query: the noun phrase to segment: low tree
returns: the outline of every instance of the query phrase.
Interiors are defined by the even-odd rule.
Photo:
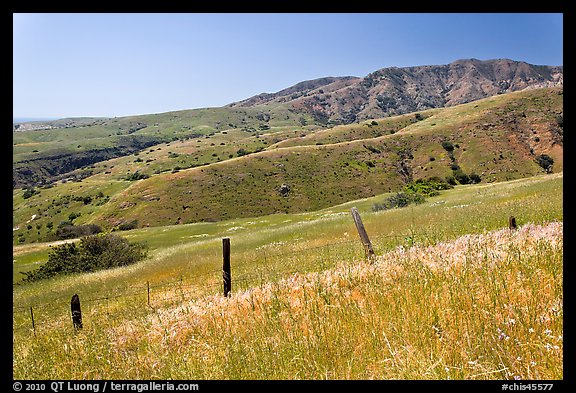
[[[112,234],[103,234],[84,237],[77,243],[67,243],[52,247],[49,253],[47,262],[36,270],[21,273],[26,276],[23,281],[30,282],[65,274],[89,272],[133,264],[145,258],[147,254],[147,247],[142,243],[136,243],[132,244],[122,237]]]
[[[551,173],[554,162],[553,158],[546,154],[542,154],[535,157],[536,162],[547,172],[545,173]]]

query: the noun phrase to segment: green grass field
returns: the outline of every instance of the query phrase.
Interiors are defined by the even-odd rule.
[[[120,233],[132,241],[146,241],[150,247],[149,258],[133,266],[13,286],[13,374],[18,379],[420,379],[563,379],[562,263],[563,177],[560,173],[497,183],[459,186],[416,206],[372,213],[371,206],[385,198],[385,194],[307,213],[269,215],[216,222],[145,228]],[[48,244],[14,246],[14,282],[18,281],[18,271],[30,270],[45,258]],[[350,212],[352,205],[359,209],[378,257],[374,266],[367,265]],[[222,298],[221,238],[232,239],[232,298]],[[84,328],[74,335],[70,317],[70,297],[77,292],[82,300]],[[509,215],[515,216],[520,229],[512,233],[506,229]],[[35,316],[35,334],[31,326],[30,306]]]

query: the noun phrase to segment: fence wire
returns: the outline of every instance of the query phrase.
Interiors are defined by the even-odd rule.
[[[245,289],[284,278],[297,273],[301,274],[324,270],[334,265],[335,255],[338,255],[338,262],[355,260],[364,257],[364,249],[359,238],[331,242],[312,247],[298,248],[296,244],[294,249],[278,252],[268,249],[273,244],[258,248],[254,252],[260,255],[257,259],[265,262],[258,265],[257,271],[251,266],[252,272],[247,272],[241,263],[232,266],[232,285],[237,288]],[[141,297],[142,305],[155,306],[164,306],[170,302],[195,300],[201,296],[223,294],[223,285],[222,268],[208,270],[195,275],[157,282],[146,282],[128,289],[120,287],[109,290],[106,296],[80,298],[84,313],[88,317],[97,312],[104,303],[107,314],[111,308],[117,308],[120,304],[110,305],[111,301],[119,303],[119,299]],[[59,311],[60,318],[70,318],[70,296],[60,295],[47,302],[13,307],[13,332],[27,332],[31,335],[43,330],[42,325],[53,321],[55,312]],[[371,241],[377,255],[400,244],[414,244],[424,241],[428,242],[436,237],[433,233],[412,231],[402,234],[376,235]],[[287,262],[305,258],[312,259],[312,263],[299,264],[300,268],[295,269]],[[347,259],[342,252],[341,247],[347,247]],[[278,259],[283,260],[283,264],[278,264]],[[444,239],[447,231],[443,229]],[[309,258],[312,253],[316,258]],[[453,231],[452,236],[459,235]]]

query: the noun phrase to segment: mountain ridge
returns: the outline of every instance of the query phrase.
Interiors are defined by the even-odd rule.
[[[563,66],[535,65],[526,62],[507,59],[480,60],[472,58],[457,60],[449,64],[383,68],[370,73],[363,78],[351,77],[329,77],[305,81],[275,93],[265,93],[226,105],[229,107],[251,107],[268,104],[279,103],[288,104],[295,110],[313,115],[318,122],[328,124],[348,124],[357,121],[461,104],[499,94],[523,90],[527,88],[553,87],[563,85]]]

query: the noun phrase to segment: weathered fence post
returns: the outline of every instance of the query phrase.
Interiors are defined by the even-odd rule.
[[[510,216],[509,219],[509,229],[513,230],[517,228],[516,221],[514,216]]]
[[[150,285],[148,280],[147,282],[147,303],[149,307],[150,305]]]
[[[82,324],[82,320],[80,303],[79,296],[76,294],[72,296],[71,303],[71,311],[73,324],[75,329],[80,329],[83,327]]]
[[[36,337],[35,321],[34,320],[33,309],[31,305],[30,307],[30,311],[31,319],[34,335]]]
[[[371,264],[375,255],[370,241],[367,233],[362,222],[360,215],[356,207],[352,207],[351,211],[356,227],[364,247],[366,257]]]
[[[223,248],[223,288],[224,296],[227,297],[230,295],[231,289],[231,282],[230,259],[230,238],[222,238]]]

